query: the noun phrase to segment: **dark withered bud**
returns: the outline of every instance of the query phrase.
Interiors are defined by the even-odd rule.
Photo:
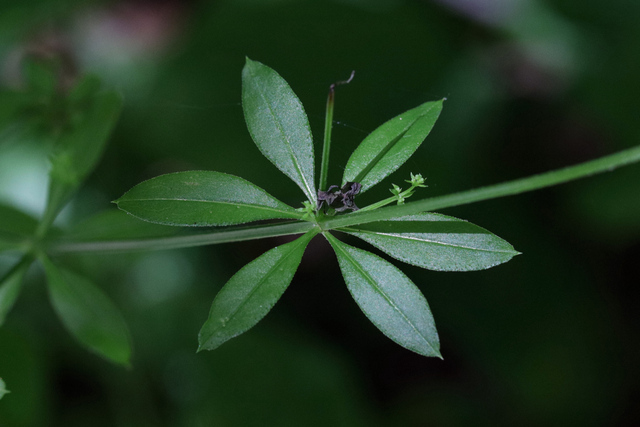
[[[322,207],[325,202],[327,206],[331,206],[338,197],[339,191],[335,191],[339,187],[336,185],[331,185],[327,191],[323,191],[319,190],[317,194],[317,211]]]
[[[318,210],[323,207],[333,207],[336,212],[341,212],[346,210],[350,210],[354,211],[359,209],[354,202],[354,198],[361,190],[361,184],[356,182],[347,182],[342,188],[338,189],[339,187],[335,185],[330,186],[327,191],[318,191],[317,211]]]
[[[354,200],[355,196],[359,193],[362,187],[360,183],[354,182],[348,182],[341,188],[340,193],[342,205],[336,209],[337,212],[341,212],[348,209],[354,211],[359,209],[355,204]]]

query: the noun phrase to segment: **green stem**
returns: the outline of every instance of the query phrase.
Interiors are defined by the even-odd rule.
[[[45,236],[60,212],[77,187],[76,185],[59,182],[52,180],[49,186],[46,206],[44,214],[37,227],[35,235],[37,239],[41,239]]]
[[[51,241],[46,252],[52,254],[79,252],[133,252],[138,251],[182,248],[241,241],[280,236],[305,233],[316,225],[311,222],[306,221],[281,224],[270,224],[198,234],[154,238],[110,241],[72,242]]]
[[[398,201],[400,205],[404,204],[403,200],[409,197],[414,194],[416,186],[412,185],[412,186],[396,195],[392,196],[388,198],[364,207],[357,212],[365,212],[374,210],[385,206]]]
[[[326,190],[328,172],[331,137],[333,116],[334,104],[334,85],[332,85],[330,89],[327,101],[325,119],[324,138],[320,173],[318,190]]]
[[[477,202],[505,196],[514,195],[559,184],[592,175],[608,171],[640,161],[640,145],[605,157],[573,166],[500,184],[422,200],[363,212],[361,211],[337,217],[321,216],[317,219],[319,227],[326,230],[383,220]],[[281,224],[270,224],[184,236],[115,241],[91,242],[73,242],[51,241],[46,249],[51,254],[75,252],[123,252],[190,247],[304,233],[317,225],[307,220]]]
[[[383,220],[456,206],[517,194],[548,187],[608,171],[640,161],[640,146],[639,146],[573,166],[499,184],[442,196],[425,199],[396,206],[392,206],[366,212],[358,211],[348,215],[323,219],[319,221],[319,225],[325,230]]]
[[[333,123],[333,116],[335,96],[335,89],[338,85],[350,83],[354,76],[355,71],[353,71],[347,80],[337,82],[331,85],[329,91],[326,108],[325,121],[324,137],[320,173],[318,190],[326,190],[327,186],[330,151],[332,127]]]

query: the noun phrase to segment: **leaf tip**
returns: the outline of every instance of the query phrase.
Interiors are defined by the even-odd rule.
[[[205,341],[206,342],[199,342],[198,349],[197,347],[196,353],[199,353],[203,351],[208,350],[209,351],[214,350],[219,347],[222,343],[213,343]]]
[[[245,67],[252,67],[257,65],[255,64],[259,64],[259,62],[254,60],[253,60],[247,56],[245,56]]]

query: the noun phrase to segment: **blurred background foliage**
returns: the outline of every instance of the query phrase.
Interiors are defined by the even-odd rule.
[[[98,283],[123,311],[134,338],[133,368],[125,371],[85,351],[62,329],[46,299],[41,270],[32,268],[20,299],[0,331],[0,375],[11,392],[0,401],[0,426],[75,426],[454,425],[632,425],[640,419],[638,286],[640,245],[640,168],[634,167],[535,193],[446,210],[488,229],[512,243],[523,255],[492,270],[470,273],[438,273],[403,266],[428,299],[440,331],[444,361],[415,355],[382,336],[364,317],[347,292],[328,244],[318,237],[309,248],[293,283],[272,312],[255,329],[212,352],[196,353],[197,333],[218,290],[238,268],[284,240],[274,239],[185,250],[131,254],[85,254],[65,257],[66,262]],[[386,187],[408,178],[409,172],[422,173],[430,186],[414,198],[444,194],[558,168],[639,144],[638,100],[640,96],[640,2],[633,0],[376,0],[97,1],[3,0],[0,13],[0,202],[39,216],[44,206],[50,142],[60,123],[58,98],[80,74],[93,73],[125,96],[125,110],[100,165],[60,219],[62,229],[115,206],[108,204],[140,181],[162,173],[193,169],[215,170],[240,175],[296,207],[303,200],[300,191],[259,154],[245,127],[240,102],[240,74],[246,55],[275,69],[287,80],[305,105],[316,140],[321,141],[327,86],[357,70],[354,81],[337,92],[330,182],[338,183],[348,155],[371,130],[393,116],[426,101],[448,97],[442,116],[420,151],[386,183],[362,196],[361,206],[388,195]],[[29,58],[54,64],[57,78],[47,80]],[[0,274],[6,272],[17,258],[0,256]]]

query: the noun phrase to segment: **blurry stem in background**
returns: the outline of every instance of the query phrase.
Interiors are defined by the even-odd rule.
[[[355,71],[354,69],[348,79],[343,81],[339,81],[331,85],[329,91],[326,108],[324,137],[323,148],[321,163],[320,176],[318,188],[320,190],[326,190],[327,184],[331,139],[335,93],[336,86],[350,83],[354,77]]]
[[[477,202],[505,196],[514,195],[551,186],[608,171],[640,161],[640,146],[594,160],[557,170],[495,185],[422,200],[360,213],[356,212],[336,217],[326,217],[319,220],[318,224],[322,230],[326,230],[383,220]],[[49,253],[87,252],[119,252],[190,247],[294,234],[302,234],[316,226],[312,221],[253,226],[236,229],[183,236],[117,241],[73,242],[51,241],[48,246]]]

